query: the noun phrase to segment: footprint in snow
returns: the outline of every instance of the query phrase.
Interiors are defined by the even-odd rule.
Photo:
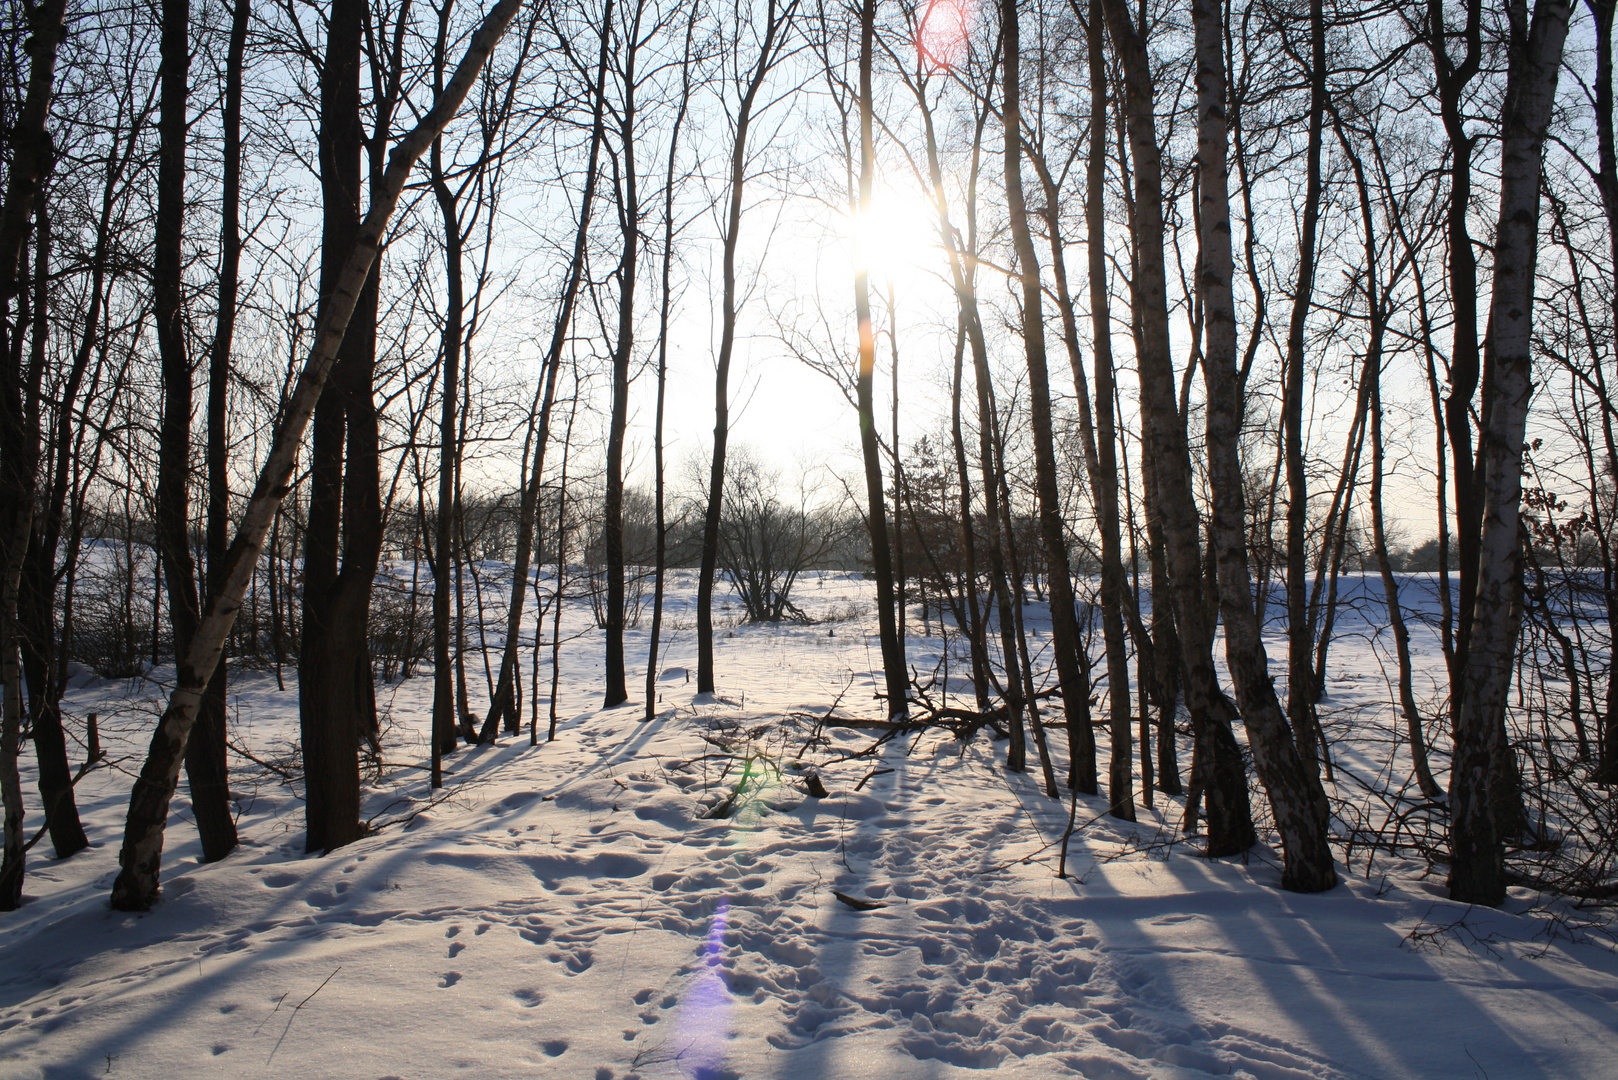
[[[439,988],[446,988],[454,986],[460,981],[462,977],[461,973],[455,971],[451,971],[443,974],[439,983]]]

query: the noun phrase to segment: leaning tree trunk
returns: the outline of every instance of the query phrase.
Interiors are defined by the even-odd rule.
[[[1483,431],[1485,494],[1477,589],[1464,674],[1468,688],[1461,704],[1450,788],[1451,899],[1497,907],[1505,898],[1504,842],[1517,797],[1515,791],[1502,791],[1502,777],[1511,772],[1504,719],[1521,618],[1520,509],[1523,442],[1532,387],[1532,327],[1543,145],[1552,112],[1571,7],[1569,0],[1537,0],[1530,21],[1525,0],[1515,0],[1507,7],[1510,23],[1508,75],[1502,121],[1501,179],[1488,343],[1491,378]]]
[[[452,79],[414,129],[395,145],[386,170],[374,190],[375,196],[323,311],[312,350],[302,370],[223,565],[222,586],[204,610],[187,654],[178,663],[174,690],[153,737],[148,756],[133,787],[117,878],[111,894],[112,905],[119,910],[144,910],[156,899],[165,825],[180,766],[203,695],[250,582],[266,536],[290,487],[298,448],[316,406],[363,287],[377,257],[384,234],[414,164],[457,112],[491,51],[520,6],[520,0],[499,0],[473,35]]]
[[[1244,479],[1239,446],[1244,407],[1239,378],[1228,187],[1228,151],[1225,105],[1224,21],[1222,0],[1193,0],[1192,13],[1195,27],[1200,211],[1198,219],[1200,248],[1198,275],[1205,327],[1203,366],[1207,399],[1206,448],[1212,509],[1209,531],[1217,553],[1219,605],[1225,628],[1227,661],[1258,772],[1268,794],[1283,849],[1282,887],[1302,893],[1330,890],[1337,881],[1329,839],[1329,810],[1318,776],[1299,751],[1269,677],[1261,624],[1253,605],[1248,563]]]

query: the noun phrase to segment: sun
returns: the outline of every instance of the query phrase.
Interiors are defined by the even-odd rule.
[[[874,192],[871,207],[864,213],[856,213],[849,219],[855,266],[868,269],[873,287],[908,292],[939,273],[942,268],[942,254],[939,244],[936,218],[926,197],[920,192],[900,193],[887,188]]]

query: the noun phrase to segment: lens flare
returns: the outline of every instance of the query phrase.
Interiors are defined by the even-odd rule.
[[[730,1020],[732,999],[723,974],[724,940],[729,908],[728,898],[721,898],[717,905],[709,932],[702,949],[702,963],[696,978],[684,995],[677,1021],[679,1053],[676,1059],[682,1071],[695,1080],[714,1080],[719,1074],[724,1060],[731,1027]]]
[[[965,54],[975,18],[976,8],[975,0],[931,0],[917,27],[915,43],[920,64],[929,74],[947,71],[957,66]]]

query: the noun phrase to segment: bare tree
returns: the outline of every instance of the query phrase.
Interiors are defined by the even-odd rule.
[[[1056,467],[1039,260],[1033,242],[1023,188],[1019,18],[1016,0],[1002,0],[1001,13],[1005,190],[1022,300],[1022,332],[1029,383],[1029,418],[1033,438],[1040,535],[1045,559],[1053,649],[1072,756],[1068,785],[1090,794],[1097,790],[1094,734],[1089,719],[1089,682],[1081,670],[1074,595]],[[1113,802],[1113,813],[1132,819],[1133,796]]]
[[[1504,719],[1522,616],[1520,516],[1524,435],[1532,386],[1532,335],[1543,145],[1551,118],[1571,11],[1571,0],[1536,0],[1530,17],[1526,0],[1508,4],[1508,74],[1502,121],[1501,179],[1490,312],[1487,365],[1491,378],[1482,432],[1484,498],[1477,593],[1464,672],[1466,687],[1456,728],[1455,759],[1451,768],[1450,893],[1453,900],[1496,906],[1505,899],[1504,842],[1521,810],[1515,790],[1502,790],[1502,778],[1515,773],[1504,737]]]
[[[1185,676],[1185,697],[1197,738],[1199,760],[1194,766],[1193,787],[1199,782],[1206,801],[1210,855],[1232,854],[1248,849],[1255,841],[1244,768],[1231,726],[1236,714],[1218,683],[1212,660],[1212,630],[1204,608],[1197,510],[1193,497],[1185,421],[1175,397],[1176,380],[1171,355],[1164,256],[1162,164],[1155,123],[1153,78],[1146,47],[1122,0],[1101,0],[1107,26],[1123,75],[1123,112],[1133,159],[1134,302],[1147,490],[1164,536],[1168,583]],[[1154,589],[1154,610],[1164,597]]]
[[[187,654],[178,659],[175,689],[153,736],[151,748],[133,790],[111,903],[119,910],[145,910],[156,899],[165,825],[180,766],[202,698],[246,592],[266,536],[289,489],[299,443],[318,402],[362,289],[373,267],[386,230],[412,168],[459,108],[489,55],[520,6],[520,0],[500,0],[484,18],[450,80],[415,127],[396,144],[322,314],[314,344],[272,440],[270,450],[228,552],[221,590],[207,603]]]
[[[719,532],[723,505],[726,452],[730,428],[729,383],[740,303],[737,285],[737,259],[750,154],[749,138],[756,110],[761,109],[760,94],[773,70],[789,52],[800,0],[766,0],[762,26],[757,29],[758,43],[752,63],[726,77],[725,84],[735,88],[739,95],[728,117],[733,124],[722,234],[722,280],[720,340],[715,369],[715,420],[700,561],[697,599],[698,693],[711,693],[714,689],[712,595],[718,556]],[[744,17],[738,9],[738,22]]]
[[[1328,839],[1329,812],[1319,779],[1301,757],[1269,678],[1261,627],[1253,603],[1248,565],[1245,493],[1239,442],[1244,406],[1238,385],[1237,332],[1232,283],[1234,271],[1228,192],[1228,147],[1225,111],[1224,4],[1221,0],[1194,0],[1200,194],[1198,278],[1205,322],[1204,378],[1207,396],[1207,467],[1213,507],[1209,529],[1219,574],[1218,598],[1225,631],[1226,657],[1261,780],[1267,792],[1283,847],[1282,887],[1304,893],[1332,889],[1337,880]]]
[[[30,66],[26,93],[9,136],[11,159],[0,217],[0,507],[0,659],[0,676],[5,700],[0,705],[0,799],[4,812],[3,852],[0,856],[0,911],[11,911],[21,905],[24,870],[23,805],[18,760],[23,707],[17,617],[21,566],[32,522],[39,452],[38,380],[44,375],[37,364],[25,369],[22,348],[25,334],[20,320],[13,321],[11,302],[19,295],[22,264],[29,226],[38,206],[41,189],[51,169],[51,149],[47,123],[53,91],[57,50],[66,36],[64,0],[47,0],[28,9]]]

